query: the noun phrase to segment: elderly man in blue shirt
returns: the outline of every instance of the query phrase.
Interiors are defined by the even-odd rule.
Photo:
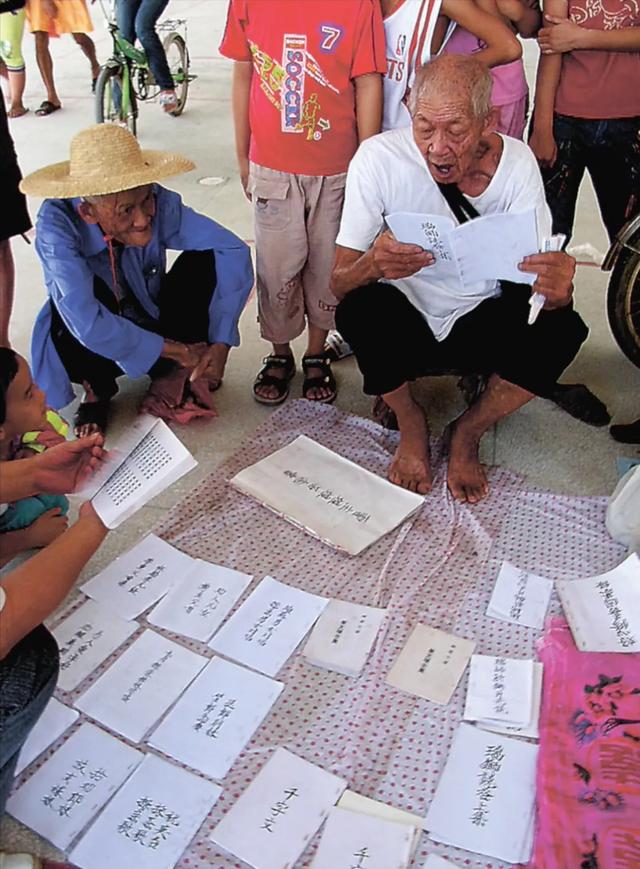
[[[248,245],[213,220],[185,206],[179,195],[157,184],[162,179],[191,170],[195,164],[180,156],[162,151],[141,150],[136,138],[119,126],[98,125],[78,133],[71,142],[70,160],[43,168],[23,179],[22,192],[46,197],[37,218],[35,247],[41,259],[49,298],[37,318],[32,338],[32,364],[35,380],[46,393],[49,404],[58,409],[73,400],[72,382],[83,385],[85,392],[74,421],[77,436],[106,430],[110,400],[117,391],[116,378],[124,374],[134,378],[146,374],[162,379],[179,365],[190,372],[191,382],[205,377],[211,391],[220,385],[230,348],[239,344],[238,320],[253,284],[253,272]],[[182,251],[170,270],[166,268],[166,250]]]

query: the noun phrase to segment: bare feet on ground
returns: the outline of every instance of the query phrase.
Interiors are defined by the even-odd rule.
[[[477,438],[466,433],[463,426],[453,422],[452,426],[449,455],[447,477],[448,488],[455,499],[472,504],[478,503],[489,494],[489,486],[484,469],[478,458],[479,442]]]
[[[428,430],[424,417],[421,412],[416,417],[415,422],[408,426],[403,426],[400,436],[400,442],[395,454],[388,472],[388,478],[392,483],[419,494],[426,494],[431,490],[432,484],[428,440]]]

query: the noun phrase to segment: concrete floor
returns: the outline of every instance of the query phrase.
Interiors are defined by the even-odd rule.
[[[186,17],[193,72],[198,76],[191,89],[185,114],[177,120],[164,116],[156,104],[142,105],[138,136],[143,147],[173,149],[195,160],[197,170],[169,181],[169,185],[182,193],[188,204],[213,217],[249,241],[253,236],[250,206],[241,193],[235,162],[230,104],[231,65],[217,53],[225,18],[226,0],[170,0],[169,15]],[[615,445],[605,429],[594,429],[575,421],[547,402],[535,400],[486,436],[483,446],[484,459],[523,473],[532,484],[558,492],[582,495],[609,494],[617,480],[615,457],[640,455],[640,449]],[[199,467],[110,536],[84,574],[95,572],[132,544],[164,515],[197,480],[208,473],[263,421],[269,410],[252,400],[251,384],[267,348],[258,337],[255,302],[252,298],[241,321],[242,347],[232,352],[223,387],[215,397],[220,416],[214,422],[178,429],[178,434],[200,462]],[[587,343],[563,380],[585,382],[605,401],[616,421],[630,421],[640,414],[640,371],[627,362],[612,340],[605,319],[605,290],[608,277],[592,266],[580,266],[576,284],[576,306],[592,329]],[[94,121],[88,64],[70,36],[52,42],[56,79],[64,109],[44,119],[31,113],[10,123],[23,174],[52,162],[66,159],[71,136]],[[13,245],[17,271],[17,289],[12,328],[12,343],[19,352],[28,354],[32,322],[45,297],[40,267],[34,250],[18,239]],[[453,378],[442,378],[422,383],[420,387],[435,434],[463,408]],[[582,189],[573,244],[588,244],[603,252],[608,244],[589,183]],[[336,405],[346,411],[366,415],[371,404],[362,394],[359,373],[352,359],[335,366],[341,389]],[[125,382],[118,398],[111,438],[130,421],[146,386],[144,381]],[[0,840],[12,850],[26,847],[52,855],[52,850],[5,817],[0,828]],[[33,39],[26,33],[24,46],[28,69],[27,104],[33,111],[44,97],[33,55]],[[106,60],[111,43],[97,3],[92,9],[99,59]],[[535,45],[526,46],[528,74],[534,72],[537,54]],[[292,395],[299,396],[300,374],[293,383]],[[220,179],[215,186],[203,185],[202,178]],[[34,218],[40,202],[32,198],[30,206]]]

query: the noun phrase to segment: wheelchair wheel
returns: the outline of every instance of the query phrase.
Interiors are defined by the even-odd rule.
[[[640,254],[624,247],[610,277],[607,294],[607,311],[609,324],[614,338],[622,351],[632,363],[640,368]],[[636,232],[630,240],[631,247],[640,248],[640,232]]]
[[[135,95],[132,88],[129,89],[128,104],[125,108],[123,104],[123,82],[122,67],[105,65],[101,70],[96,85],[95,99],[96,123],[116,123],[127,127],[134,136],[137,132],[137,105]]]
[[[180,115],[185,108],[189,85],[189,64],[188,51],[184,39],[176,31],[167,35],[163,42],[163,47],[165,51],[170,71],[173,79],[178,102],[177,108],[171,113],[175,116]]]

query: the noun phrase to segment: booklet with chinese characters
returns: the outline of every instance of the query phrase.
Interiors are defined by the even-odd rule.
[[[384,609],[351,603],[333,598],[329,603],[315,625],[303,650],[303,655],[312,664],[350,676],[358,676],[364,667],[386,613]]]
[[[407,869],[411,860],[414,837],[414,831],[412,827],[335,807],[329,813],[311,869],[366,869]]]
[[[397,527],[417,510],[425,502],[423,497],[394,485],[301,434],[286,446],[240,472],[229,481],[232,486],[255,499],[287,520],[328,544],[351,555],[356,555]]]
[[[493,618],[539,629],[543,627],[545,617],[553,589],[552,580],[536,575],[504,561],[501,566],[487,610],[487,615]]]

